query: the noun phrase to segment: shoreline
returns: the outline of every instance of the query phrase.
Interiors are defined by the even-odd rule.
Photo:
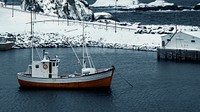
[[[155,51],[156,48],[161,46],[161,36],[168,34],[171,34],[175,32],[176,28],[180,31],[191,31],[200,32],[200,28],[197,26],[170,25],[141,25],[140,23],[130,24],[132,23],[117,24],[115,29],[115,24],[111,21],[110,23],[90,22],[84,22],[85,27],[85,31],[84,33],[87,40],[89,46],[98,47],[112,48],[119,49],[126,49]],[[34,20],[33,19],[34,25],[34,35],[36,38],[35,42],[35,46],[42,47],[68,47],[70,42],[74,46],[79,47],[81,44],[81,38],[83,26],[82,21],[58,19],[57,17],[48,16],[46,15],[36,14]],[[30,48],[30,26],[29,22],[30,22],[29,12],[22,12],[16,10],[14,17],[10,17],[10,9],[0,8],[0,13],[3,15],[0,19],[0,23],[2,27],[0,27],[0,36],[6,36],[10,38],[15,38],[16,40],[14,48]]]

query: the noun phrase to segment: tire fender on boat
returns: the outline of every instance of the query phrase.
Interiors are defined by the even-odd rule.
[[[46,70],[48,68],[47,64],[43,64],[43,68]]]

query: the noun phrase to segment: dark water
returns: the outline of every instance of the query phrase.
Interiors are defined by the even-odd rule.
[[[127,50],[120,50],[96,48],[90,48],[90,50],[97,67],[101,67],[115,65],[116,69],[116,72],[110,89],[101,90],[28,90],[20,89],[16,77],[17,72],[23,71],[26,69],[26,65],[30,62],[30,49],[16,49],[4,52],[0,52],[0,57],[1,61],[0,68],[0,105],[1,103],[0,111],[3,112],[41,112],[45,111],[52,112],[67,112],[71,111],[76,112],[84,111],[95,112],[108,112],[112,111],[119,112],[139,112],[137,111],[144,112],[161,112],[165,111],[180,112],[196,112],[200,111],[200,64],[167,62],[163,61],[159,62],[156,59],[156,52],[142,52]],[[60,67],[62,67],[61,72],[69,72],[73,73],[75,69],[78,69],[79,67],[71,49],[58,48],[46,49],[51,56],[57,54],[61,59]],[[80,50],[78,47],[76,50],[78,54],[80,54]],[[132,86],[128,85],[127,80]]]
[[[141,22],[141,24],[149,25],[150,24],[163,25],[168,24],[187,25],[191,25],[200,26],[200,11],[137,11],[137,12],[129,10],[130,11],[117,11],[116,16],[120,22],[130,22],[132,23],[137,22]],[[199,0],[165,0],[166,2],[175,3],[175,4],[187,7],[192,7],[196,5],[200,2]],[[111,13],[113,15],[115,15],[115,9],[105,9],[93,8],[92,10],[95,12],[103,11]],[[149,3],[154,1],[156,0],[139,0],[140,3]],[[93,4],[96,0],[87,0],[89,4]]]
[[[137,22],[141,22],[141,24],[147,25],[152,24],[161,25],[170,24],[185,25],[189,25],[200,26],[200,11],[135,11],[137,12],[133,11],[129,10],[130,11],[117,11],[117,13],[115,13],[115,9],[104,9],[95,8],[91,9],[95,12],[98,12],[103,11],[111,13],[113,15],[117,14],[116,15],[116,16],[120,22],[130,22],[132,23]],[[175,3],[175,4],[187,7],[192,7],[196,5],[200,2],[199,0],[165,0],[166,2]],[[154,1],[156,0],[139,0],[140,3],[149,3]],[[93,4],[96,0],[87,0],[89,4]]]
[[[159,25],[173,24],[180,25],[189,25],[200,26],[200,11],[168,11],[164,12],[154,11],[155,12],[151,11],[142,12],[144,11],[138,12],[132,11],[125,11],[123,12],[119,12],[116,14],[120,21],[127,22],[141,22],[141,24],[148,25],[150,24]],[[111,13],[115,14],[112,12],[111,12]]]

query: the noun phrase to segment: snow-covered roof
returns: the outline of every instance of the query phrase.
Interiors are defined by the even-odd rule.
[[[125,7],[130,7],[134,5],[138,5],[138,0],[98,0],[93,4],[90,6],[97,7],[108,7],[109,6],[114,7],[116,4],[116,6]]]
[[[105,12],[97,12],[93,14],[95,15],[93,16],[98,16],[102,15],[110,17],[113,16],[109,13]]]
[[[110,13],[104,12],[98,12],[94,13],[94,18],[97,19],[102,16],[105,18],[112,18],[112,15]]]
[[[198,38],[200,38],[200,32],[198,31],[181,31],[177,32],[177,35],[179,33],[182,34],[180,33],[185,34]],[[174,35],[172,34],[165,34],[167,35],[163,35],[162,38],[168,38],[169,35]]]
[[[148,4],[146,4],[150,7],[155,6],[171,6],[175,4],[173,3],[169,3],[163,0],[155,0],[155,1]]]
[[[200,32],[195,32],[197,31],[193,32],[195,31],[181,31],[184,33],[195,37],[200,38]]]

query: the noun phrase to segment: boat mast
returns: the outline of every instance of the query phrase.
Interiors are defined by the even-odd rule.
[[[82,59],[83,63],[82,61],[83,65],[83,68],[86,68],[85,55],[85,38],[84,34],[85,36],[84,31],[84,19],[82,23],[83,24],[82,28],[83,27],[82,31],[84,32],[82,32],[83,38],[83,42],[82,49],[83,61]]]
[[[82,67],[85,68],[86,68],[86,66],[85,55],[86,55],[90,68],[95,68],[94,64],[92,60],[91,56],[89,56],[89,55],[86,44],[85,40],[85,36],[84,29],[85,31],[84,27],[85,29],[84,23],[84,19],[83,21],[83,31],[82,29],[83,33],[82,31],[83,35],[83,47],[82,45],[83,49],[82,47],[83,51],[82,49],[83,57],[83,62],[81,63],[83,63]]]
[[[32,0],[30,0],[30,4],[31,8],[30,7],[31,13],[30,11],[31,17],[31,40],[32,54],[32,63],[33,61],[33,28],[32,15],[32,10],[33,6],[31,5],[33,5]]]

